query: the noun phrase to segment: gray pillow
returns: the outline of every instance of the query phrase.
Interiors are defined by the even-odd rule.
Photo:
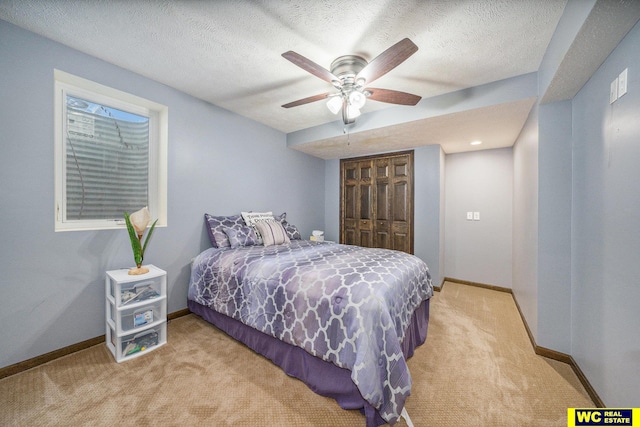
[[[245,225],[241,215],[221,216],[213,216],[205,213],[204,215],[208,233],[213,247],[222,248],[231,246],[228,236],[224,231],[224,228],[231,228],[236,229]]]
[[[242,226],[238,228],[233,228],[225,227],[224,230],[225,234],[227,234],[230,244],[231,248],[235,249],[236,248],[246,246],[252,246],[258,244],[258,239],[255,232],[253,228],[248,226]]]

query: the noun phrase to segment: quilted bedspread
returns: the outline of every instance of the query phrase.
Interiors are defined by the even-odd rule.
[[[290,244],[270,246],[252,246],[236,248],[210,248],[198,255],[193,262],[188,298],[240,321],[247,325],[305,350],[311,354],[351,371],[351,377],[365,399],[392,425],[398,419],[411,388],[411,377],[400,346],[413,312],[422,302],[434,294],[427,265],[415,256],[396,251],[292,239]]]

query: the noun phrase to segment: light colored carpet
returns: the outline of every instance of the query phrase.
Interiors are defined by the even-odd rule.
[[[168,344],[142,357],[117,365],[104,345],[98,345],[19,374],[0,380],[0,426],[15,426],[291,426],[364,427],[364,417],[357,411],[343,411],[333,400],[316,395],[298,380],[288,377],[268,360],[247,349],[195,315],[189,315],[169,322]],[[427,341],[409,361],[413,382],[412,396],[406,402],[414,426],[566,426],[567,407],[594,407],[592,402],[568,365],[535,355],[511,295],[505,293],[447,282],[442,291],[434,295]],[[407,426],[402,419],[396,426]]]

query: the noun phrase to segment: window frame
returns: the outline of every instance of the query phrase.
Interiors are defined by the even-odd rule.
[[[157,227],[167,226],[167,164],[168,130],[168,107],[158,103],[55,69],[54,70],[54,193],[55,232],[64,231],[99,230],[126,228],[124,218],[116,219],[100,219],[66,220],[66,96],[68,95],[133,113],[149,117],[149,138],[148,207],[153,217],[158,219]]]

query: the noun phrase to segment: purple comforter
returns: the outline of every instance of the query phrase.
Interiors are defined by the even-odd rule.
[[[400,345],[414,310],[434,293],[427,265],[417,257],[402,252],[299,240],[293,240],[290,244],[271,246],[253,246],[237,248],[209,248],[196,257],[193,263],[188,298],[288,343],[302,348],[311,354],[351,371],[351,377],[363,396],[388,423],[396,423],[411,389],[411,378]]]

